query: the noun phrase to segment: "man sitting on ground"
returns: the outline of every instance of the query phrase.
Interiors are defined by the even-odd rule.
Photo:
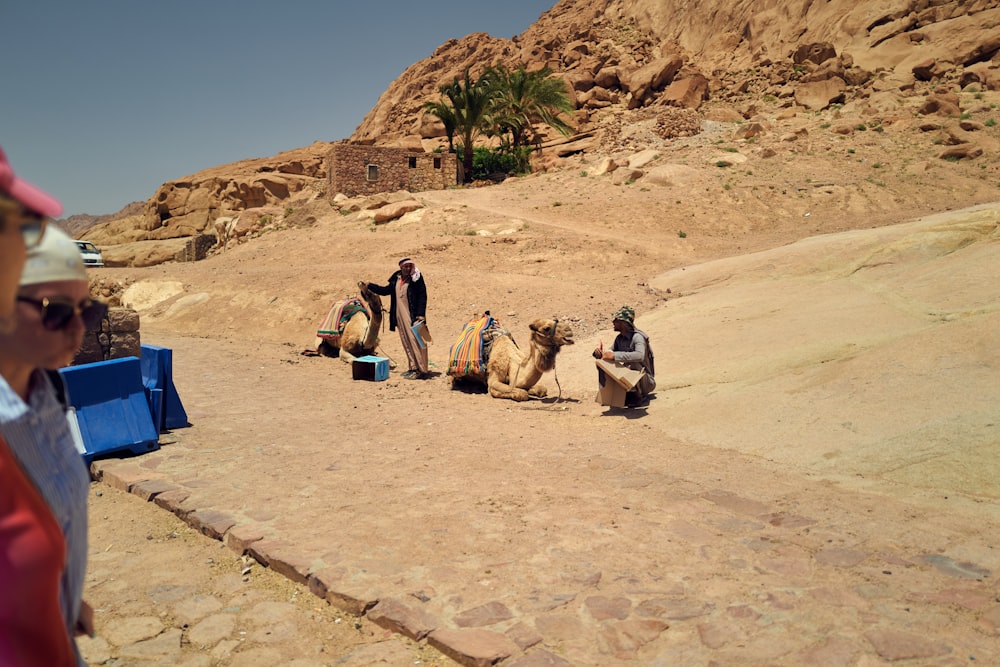
[[[645,374],[635,387],[626,394],[626,406],[640,406],[656,385],[654,375],[654,359],[648,335],[634,326],[635,310],[628,306],[623,306],[612,315],[613,328],[618,334],[613,343],[611,350],[595,349],[593,353],[594,358],[622,364],[633,370],[644,370]]]

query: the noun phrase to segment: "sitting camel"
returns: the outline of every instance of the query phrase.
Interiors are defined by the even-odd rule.
[[[379,296],[368,290],[367,283],[361,280],[358,284],[361,296],[367,305],[368,309],[356,308],[355,312],[347,314],[348,320],[338,335],[318,336],[317,351],[326,356],[339,356],[343,361],[350,363],[357,357],[373,354],[379,341],[378,337],[384,311]],[[348,306],[357,299],[335,302],[332,312]],[[339,323],[331,323],[331,328],[336,329]]]
[[[544,398],[547,394],[547,387],[537,384],[544,372],[554,370],[557,355],[562,346],[574,344],[572,328],[568,323],[550,319],[537,319],[530,324],[530,346],[528,354],[524,355],[509,333],[503,330],[493,339],[486,366],[486,378],[479,372],[470,373],[467,377],[486,384],[491,395],[496,398],[506,398],[522,402],[531,397]]]

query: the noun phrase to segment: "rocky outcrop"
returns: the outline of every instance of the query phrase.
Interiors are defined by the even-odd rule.
[[[408,67],[380,97],[376,104],[353,133],[351,141],[363,143],[368,142],[384,145],[414,132],[415,125],[419,128],[422,123],[423,104],[428,101],[437,101],[440,97],[439,86],[463,76],[466,68],[474,67],[478,73],[486,65],[516,60],[517,47],[511,40],[494,38],[485,33],[474,33],[459,39],[449,40],[436,49],[429,57]]]
[[[939,0],[931,4],[920,0],[889,0],[873,4],[848,0],[810,1],[710,0],[686,4],[673,0],[561,0],[521,35],[507,41],[480,33],[444,43],[430,57],[407,68],[387,90],[356,130],[351,140],[387,142],[418,127],[420,136],[433,136],[423,127],[420,110],[424,102],[438,97],[437,87],[470,68],[474,75],[490,64],[548,66],[566,81],[578,110],[579,131],[592,130],[601,120],[600,111],[620,104],[631,110],[666,104],[696,109],[706,100],[757,90],[817,111],[867,93],[859,88],[872,82],[874,71],[898,87],[912,80],[935,80],[965,74],[985,86],[1000,85],[1000,9],[993,0]]]
[[[216,218],[235,215],[244,210],[279,204],[308,189],[314,189],[326,179],[325,159],[330,147],[329,143],[317,142],[309,147],[285,152],[270,158],[252,159],[203,171],[191,176],[164,184],[146,205],[141,226],[146,233],[145,240],[166,239],[191,236],[205,232],[212,232]]]

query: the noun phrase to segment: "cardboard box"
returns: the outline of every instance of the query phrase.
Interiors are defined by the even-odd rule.
[[[352,374],[354,380],[384,381],[388,378],[389,372],[387,358],[366,355],[353,360],[352,365]]]
[[[595,401],[603,405],[615,407],[625,407],[626,393],[635,387],[644,375],[645,371],[632,369],[599,359],[594,361],[598,370],[599,389]]]

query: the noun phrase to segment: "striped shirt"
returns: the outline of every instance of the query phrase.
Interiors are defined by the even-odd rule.
[[[90,476],[82,457],[75,447],[63,406],[59,402],[50,381],[43,371],[36,369],[31,379],[28,405],[15,393],[4,379],[0,376],[0,430],[18,461],[50,507],[65,536],[67,549],[67,565],[61,581],[61,602],[70,637],[74,636],[84,585],[88,546],[87,539],[87,507]]]

